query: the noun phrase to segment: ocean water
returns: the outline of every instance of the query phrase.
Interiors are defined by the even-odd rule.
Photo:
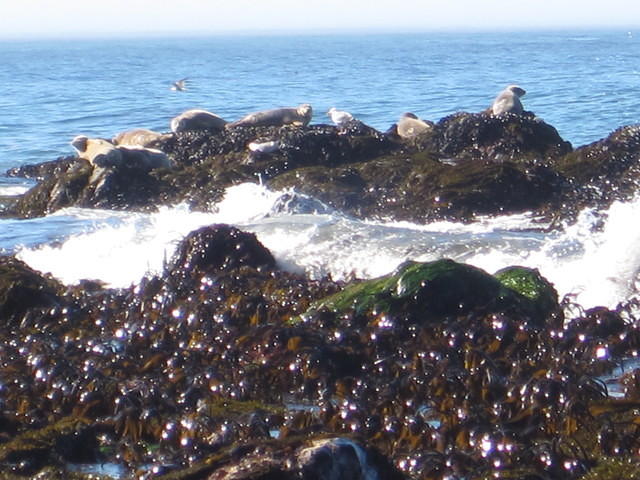
[[[385,131],[407,110],[434,121],[457,111],[483,111],[506,84],[517,83],[528,91],[522,102],[577,147],[598,140],[620,126],[640,123],[640,96],[636,93],[640,77],[640,31],[582,31],[569,32],[433,33],[399,35],[234,37],[0,42],[0,86],[0,172],[18,165],[43,162],[74,153],[68,142],[78,134],[109,137],[125,129],[141,127],[168,132],[170,118],[189,108],[205,108],[231,121],[259,109],[310,103],[315,108],[312,123],[328,123],[325,113],[332,106],[347,110],[366,123]],[[640,263],[640,200],[615,204],[605,211],[583,211],[577,223],[549,234],[530,214],[480,219],[471,225],[443,222],[421,225],[406,223],[356,220],[293,191],[272,192],[260,185],[246,184],[229,189],[224,200],[207,213],[190,212],[184,205],[167,206],[154,215],[70,208],[40,219],[24,220],[0,219],[0,253],[15,253],[33,267],[71,284],[85,278],[102,280],[113,286],[126,286],[159,269],[185,234],[202,225],[222,221],[256,233],[284,267],[317,277],[330,274],[335,278],[372,277],[385,274],[406,259],[429,260],[447,257],[477,265],[491,272],[508,265],[519,264],[535,267],[555,284],[561,295],[572,294],[583,306],[614,305],[638,294]],[[19,194],[32,186],[30,182],[0,176],[0,195]],[[168,88],[174,80],[189,77],[187,92],[174,92]]]

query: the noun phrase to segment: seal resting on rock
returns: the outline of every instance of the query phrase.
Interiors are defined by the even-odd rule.
[[[134,146],[149,147],[155,145],[158,141],[167,137],[168,135],[146,129],[139,128],[141,129],[134,129],[122,132],[116,135],[113,139],[113,144],[121,146]]]
[[[171,120],[170,125],[171,130],[176,133],[193,130],[220,130],[224,129],[227,123],[224,119],[208,111],[199,109],[192,109],[186,111],[175,117]]]
[[[237,121],[230,123],[228,127],[245,126],[280,126],[292,124],[299,126],[306,126],[310,123],[312,116],[312,107],[308,104],[302,104],[297,107],[289,107],[266,110],[249,114]]]
[[[114,144],[107,140],[99,138],[89,138],[83,135],[78,135],[70,143],[78,153],[78,157],[87,161],[93,165],[96,165],[100,163],[119,164],[122,162],[122,153],[118,150]]]
[[[397,124],[397,134],[402,138],[413,138],[431,130],[434,126],[418,118],[415,114],[408,112],[402,114]]]
[[[525,95],[526,91],[517,85],[509,85],[502,91],[498,95],[492,104],[491,111],[494,115],[499,115],[503,113],[507,113],[522,114],[524,110],[520,98]]]
[[[135,146],[118,146],[117,149],[122,153],[122,163],[143,170],[152,170],[158,168],[172,168],[173,164],[169,157],[163,152],[157,149],[147,148]],[[109,165],[100,165],[104,167]]]
[[[104,168],[112,167],[117,168],[123,165],[131,166],[145,170],[151,170],[157,168],[170,168],[173,166],[171,161],[165,153],[159,150],[155,149],[133,146],[117,146],[106,140],[97,138],[89,138],[82,135],[74,138],[71,143],[78,153],[79,158],[86,160],[94,166]]]

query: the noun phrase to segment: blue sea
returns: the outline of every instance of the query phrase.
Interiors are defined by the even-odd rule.
[[[527,91],[523,106],[557,128],[561,136],[577,147],[601,139],[620,126],[640,123],[640,31],[580,31],[293,36],[4,41],[0,43],[0,172],[18,165],[48,161],[74,152],[68,142],[76,135],[110,137],[123,130],[140,127],[168,132],[170,119],[188,108],[205,108],[231,121],[255,110],[309,103],[315,108],[312,123],[329,123],[325,113],[331,106],[346,110],[373,127],[386,131],[407,110],[433,122],[456,111],[483,111],[506,85],[516,83]],[[296,192],[271,192],[261,185],[248,184],[230,188],[224,200],[209,212],[190,212],[184,204],[167,207],[152,215],[71,208],[36,220],[0,220],[0,253],[14,253],[35,268],[72,284],[84,278],[100,279],[116,287],[138,282],[143,274],[157,271],[183,235],[204,224],[223,221],[256,233],[284,267],[317,277],[321,275],[370,277],[385,274],[406,259],[425,260],[447,257],[474,264],[492,272],[506,265],[521,264],[536,267],[555,284],[561,295],[572,294],[585,306],[614,305],[638,294],[640,263],[640,227],[636,227],[640,202],[617,203],[605,211],[583,211],[577,223],[550,233],[538,228],[530,214],[482,219],[470,225],[443,222],[420,225],[377,219],[355,220],[312,199],[286,203]],[[19,194],[32,186],[28,181],[0,177],[0,195]],[[188,90],[180,92],[169,90],[173,81],[187,77]],[[604,228],[593,234],[592,225],[604,222]]]

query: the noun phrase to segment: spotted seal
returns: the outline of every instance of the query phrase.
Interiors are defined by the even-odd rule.
[[[397,134],[402,138],[413,138],[431,130],[433,125],[418,118],[415,114],[408,112],[402,114],[397,124]]]
[[[125,131],[117,134],[112,141],[115,145],[124,146],[133,146],[150,147],[156,145],[158,141],[162,140],[170,135],[161,133],[146,129],[140,128]]]
[[[171,120],[170,125],[171,131],[176,133],[193,130],[223,130],[227,124],[227,122],[219,116],[205,110],[197,109],[192,109],[186,111],[175,117]]]
[[[522,114],[524,110],[520,98],[525,95],[526,91],[517,85],[509,85],[502,91],[498,95],[492,104],[491,111],[494,115],[499,115],[503,113],[507,113]]]
[[[112,167],[117,168],[126,164],[126,165],[145,170],[151,170],[157,168],[171,168],[173,165],[168,156],[160,150],[135,146],[117,146],[106,140],[98,138],[89,138],[83,135],[74,138],[71,143],[78,153],[78,157],[87,161],[95,167],[106,168]]]
[[[114,144],[107,140],[99,138],[89,138],[83,135],[79,135],[72,139],[71,144],[77,152],[79,158],[83,159],[94,165],[99,164],[104,162],[108,163],[119,164],[122,162],[122,153],[118,150]]]
[[[308,104],[302,104],[297,107],[287,107],[267,110],[256,112],[249,114],[237,121],[230,123],[228,127],[247,126],[281,126],[290,124],[300,126],[306,126],[310,123],[312,116],[312,107]]]

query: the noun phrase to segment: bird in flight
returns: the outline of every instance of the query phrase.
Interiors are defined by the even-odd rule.
[[[183,78],[172,83],[171,88],[171,90],[176,91],[185,91],[186,89],[186,82],[188,78]]]

